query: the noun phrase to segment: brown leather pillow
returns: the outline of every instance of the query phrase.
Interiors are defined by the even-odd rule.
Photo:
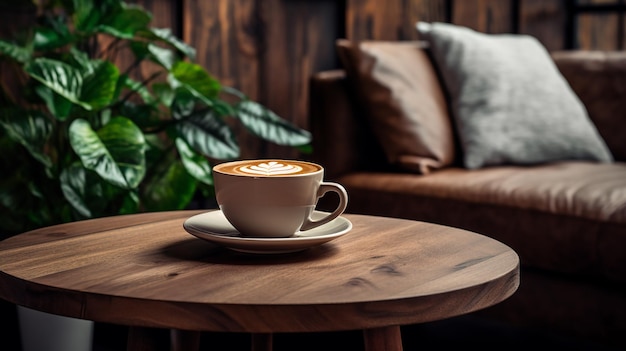
[[[374,132],[386,154],[388,161],[405,169],[425,174],[451,164],[454,160],[454,141],[453,132],[443,91],[436,73],[428,56],[424,49],[425,43],[414,41],[366,41],[355,43],[340,38],[336,44],[339,55],[354,89],[355,94]]]

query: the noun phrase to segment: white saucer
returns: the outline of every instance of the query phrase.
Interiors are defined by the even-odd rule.
[[[183,224],[184,229],[194,236],[239,252],[263,254],[287,253],[301,251],[328,242],[345,234],[352,229],[352,223],[344,217],[340,216],[330,222],[316,228],[302,232],[298,232],[291,237],[283,238],[262,238],[244,237],[233,227],[220,210],[215,210],[190,217]],[[316,219],[322,217],[328,213],[315,210],[311,218]]]

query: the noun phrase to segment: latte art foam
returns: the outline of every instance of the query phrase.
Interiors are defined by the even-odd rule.
[[[237,161],[220,164],[214,167],[214,171],[221,173],[244,176],[259,177],[270,177],[293,176],[315,173],[322,170],[321,166],[308,162],[292,160],[268,159],[254,160]]]
[[[257,164],[258,165],[244,165],[238,169],[243,173],[258,175],[270,176],[275,175],[281,175],[294,174],[302,171],[302,167],[296,165],[279,163],[275,161],[270,162]]]

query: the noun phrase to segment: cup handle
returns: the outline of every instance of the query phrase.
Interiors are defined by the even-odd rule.
[[[339,203],[336,209],[332,212],[326,216],[320,219],[316,220],[311,219],[310,215],[305,220],[300,229],[302,231],[309,230],[327,223],[331,221],[336,218],[344,212],[347,206],[348,198],[347,192],[343,186],[337,183],[327,182],[321,182],[318,189],[317,198],[318,200],[330,191],[337,193],[339,196]]]

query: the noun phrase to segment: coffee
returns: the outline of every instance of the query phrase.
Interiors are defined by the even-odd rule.
[[[270,238],[293,236],[297,231],[305,231],[322,225],[331,221],[342,213],[346,208],[348,197],[346,190],[339,184],[323,181],[324,171],[323,166],[308,162],[295,160],[257,159],[222,163],[213,167],[213,174],[216,199],[220,209],[228,220],[242,236]],[[339,197],[339,202],[334,211],[326,213],[323,217],[312,217],[319,199],[328,192],[335,192]]]
[[[214,166],[214,171],[232,175],[274,177],[299,175],[315,173],[323,170],[320,166],[309,162],[290,160],[249,160],[245,161],[231,162]]]

